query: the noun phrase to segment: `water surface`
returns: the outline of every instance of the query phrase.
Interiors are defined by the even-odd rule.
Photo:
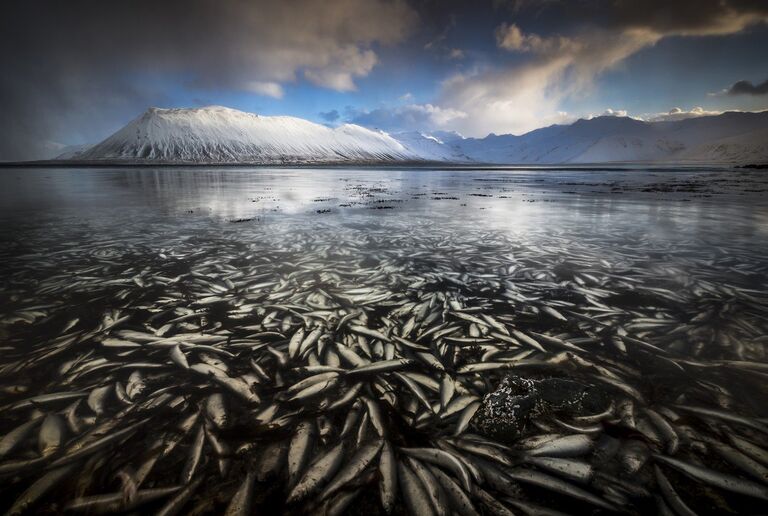
[[[699,512],[761,512],[765,506],[768,176],[759,170],[634,168],[592,169],[0,169],[0,433],[29,429],[0,460],[3,505],[54,512],[69,503],[72,510],[160,509],[176,496],[188,511],[221,512],[236,492],[254,491],[253,508],[270,511],[382,512],[382,487],[378,463],[388,450],[402,467],[401,483],[431,467],[458,481],[457,473],[408,454],[409,448],[440,449],[458,456],[470,471],[497,471],[505,483],[473,477],[468,495],[479,511],[532,513],[536,505],[567,511],[663,512],[680,500]],[[511,372],[518,379],[565,379],[599,393],[594,403],[529,418],[515,434],[488,436],[477,422],[486,409],[481,400]],[[374,451],[358,479],[317,497],[293,493],[311,461],[335,452],[341,442],[345,464]],[[528,459],[531,449],[543,436],[588,435],[593,445],[566,459],[555,454],[555,464]],[[587,478],[574,479],[557,470],[557,460],[578,461],[590,468]],[[726,489],[691,473],[692,466],[747,487]],[[305,462],[287,452],[313,428]],[[327,374],[314,392],[290,389],[317,374]],[[387,362],[386,370],[354,373],[364,363]],[[395,512],[409,512],[408,497],[394,496]]]

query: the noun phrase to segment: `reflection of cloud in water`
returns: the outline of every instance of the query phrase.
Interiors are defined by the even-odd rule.
[[[453,170],[261,168],[197,168],[49,170],[3,171],[0,175],[0,199],[7,211],[35,210],[44,214],[109,217],[117,210],[126,221],[134,216],[171,217],[179,221],[201,216],[224,221],[228,220],[284,216],[315,217],[325,223],[337,223],[352,218],[389,223],[428,219],[439,225],[447,222],[464,224],[469,227],[502,229],[513,232],[545,229],[556,234],[577,228],[597,235],[620,228],[634,231],[640,226],[650,237],[665,239],[700,238],[724,241],[764,239],[768,230],[768,201],[757,192],[768,179],[754,173],[727,171],[613,171]]]

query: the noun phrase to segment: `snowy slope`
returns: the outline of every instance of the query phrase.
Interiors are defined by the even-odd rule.
[[[56,158],[61,160],[66,159],[73,159],[80,158],[81,155],[90,148],[93,146],[89,144],[81,144],[79,145],[75,145],[65,146],[59,149],[58,150]]]
[[[355,125],[347,124],[333,129],[298,118],[284,116],[266,117],[217,106],[195,109],[150,109],[108,138],[76,156],[80,160],[138,161],[213,163],[237,163],[366,162],[417,160],[419,156],[409,151],[400,143],[385,133],[374,131]]]
[[[646,122],[626,117],[599,117],[587,120],[582,119],[570,125],[556,125],[532,131],[521,136],[507,135],[493,135],[480,139],[470,138],[453,142],[454,151],[459,152],[478,162],[520,164],[602,163],[607,162],[676,162],[680,161],[746,163],[768,161],[768,144],[765,139],[768,132],[768,112],[754,113],[729,112],[721,115],[687,119],[673,122]]]
[[[768,163],[768,128],[760,130],[756,130],[745,134],[723,138],[696,146],[686,151],[685,155],[686,159],[709,162]]]
[[[455,143],[462,138],[459,136],[451,137],[450,133],[436,134],[428,134],[416,131],[392,134],[392,137],[402,144],[408,151],[428,161],[465,162],[473,162]],[[439,136],[449,136],[445,140]]]
[[[555,125],[535,130],[520,136],[491,134],[484,138],[465,138],[456,133],[441,131],[431,133],[414,131],[391,135],[349,124],[331,128],[298,118],[281,116],[269,117],[214,106],[197,109],[151,109],[99,144],[61,157],[85,161],[112,161],[178,163],[298,163],[435,161],[459,163],[544,164],[627,162],[680,162],[757,163],[768,162],[768,112],[754,113],[731,112],[720,115],[665,122],[647,122],[625,117],[601,117],[580,120],[569,125]]]

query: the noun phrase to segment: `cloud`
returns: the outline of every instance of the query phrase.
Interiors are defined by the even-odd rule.
[[[100,137],[148,106],[162,103],[170,93],[183,88],[200,92],[241,91],[281,98],[284,84],[304,79],[324,88],[342,91],[355,90],[355,80],[370,73],[378,61],[379,48],[401,42],[417,28],[418,15],[405,0],[263,0],[256,2],[241,0],[182,0],[111,2],[92,0],[40,0],[33,2],[10,2],[0,20],[0,110],[0,160],[33,157],[35,141],[73,135],[73,127],[88,125],[92,128],[80,136],[88,142]]]
[[[729,95],[764,95],[768,94],[768,80],[761,83],[755,84],[747,80],[743,80],[735,83],[725,92]]]
[[[319,86],[339,91],[352,91],[356,89],[354,78],[367,75],[373,68],[377,61],[377,55],[372,50],[361,50],[354,46],[348,46],[329,58],[328,62],[318,67],[313,67],[304,71],[305,77],[311,82]]]
[[[284,94],[283,88],[279,83],[273,82],[252,81],[252,82],[244,84],[243,89],[257,94],[277,98],[282,98]]]
[[[319,115],[322,119],[328,122],[332,123],[337,121],[341,116],[337,109],[336,111],[336,109],[326,112],[320,112]]]
[[[679,107],[675,107],[665,113],[660,113],[640,116],[644,120],[653,122],[662,121],[673,121],[706,116],[713,116],[722,114],[722,111],[705,110],[703,107],[695,107],[687,111]]]
[[[626,110],[616,110],[609,108],[598,115],[591,114],[582,118],[589,119],[594,118],[597,116],[604,116],[627,117],[642,121],[653,122],[675,121],[699,117],[720,115],[724,111],[708,110],[698,106],[688,110],[679,107],[675,107],[666,112],[645,114],[631,114]]]
[[[768,3],[757,0],[684,0],[679,2],[626,0],[620,2],[611,0],[575,0],[571,2],[540,2],[521,0],[508,3],[517,17],[528,9],[540,15],[549,9],[555,10],[564,32],[543,35],[525,31],[516,23],[503,23],[495,28],[494,35],[498,48],[518,55],[507,64],[486,65],[458,73],[444,81],[438,102],[439,106],[464,112],[467,116],[457,121],[452,128],[468,135],[483,136],[489,132],[518,134],[545,125],[564,121],[560,113],[564,100],[584,98],[593,91],[596,78],[625,61],[629,57],[667,37],[706,36],[733,34],[755,24],[768,22]]]
[[[574,15],[584,17],[595,16],[595,10],[609,5],[603,16],[597,15],[607,25],[626,30],[644,30],[667,36],[675,35],[682,36],[705,36],[733,34],[742,30],[746,27],[758,23],[765,23],[768,19],[768,3],[762,0],[677,0],[673,2],[666,0],[627,0],[618,2],[611,1],[599,2],[575,2],[573,7]]]
[[[392,132],[397,132],[415,130],[428,130],[441,129],[449,126],[457,120],[466,117],[465,113],[456,110],[443,108],[430,104],[411,104],[392,108],[379,108],[368,111],[361,111],[349,110],[348,115],[348,122]]]
[[[512,51],[523,52],[530,52],[540,54],[555,54],[567,52],[576,52],[579,48],[580,42],[562,36],[544,37],[534,34],[524,34],[517,25],[503,23],[495,31],[497,45],[501,48]]]
[[[722,114],[724,111],[708,110],[698,106],[688,110],[686,110],[679,107],[675,107],[666,112],[661,113],[641,114],[630,114],[627,110],[607,108],[601,114],[590,114],[581,118],[590,119],[597,117],[627,117],[643,121],[651,122],[674,121],[705,116],[713,116]],[[574,119],[570,121],[575,121],[575,117]]]
[[[437,24],[440,28],[436,27],[437,33],[432,35],[431,39],[424,44],[423,49],[433,53],[441,59],[449,61],[459,61],[464,59],[467,54],[464,49],[454,46],[452,40],[456,39],[454,33],[460,32],[467,27],[467,24],[458,22],[464,16],[450,11],[450,6],[447,6],[445,2],[431,2],[414,2],[414,5],[422,9],[422,19],[428,24]],[[430,32],[424,26],[425,32]],[[442,25],[439,24],[442,19]]]
[[[468,113],[453,129],[472,136],[483,136],[489,132],[520,134],[542,126],[567,121],[561,114],[563,101],[570,97],[584,96],[590,92],[595,77],[619,63],[640,49],[656,42],[658,38],[652,34],[632,31],[628,33],[595,29],[577,37],[534,38],[530,35],[512,30],[512,37],[508,29],[502,32],[501,42],[515,51],[532,55],[519,64],[506,67],[489,66],[454,75],[444,82],[438,105]]]
[[[629,113],[625,110],[616,110],[609,108],[603,112],[600,116],[608,116],[623,117],[627,117]]]
[[[507,7],[509,11],[517,16],[527,14],[537,18],[556,16],[570,26],[585,25],[619,31],[624,30],[644,30],[666,35],[698,36],[725,35],[735,33],[752,24],[765,22],[768,15],[768,4],[762,0],[569,0],[493,0],[497,7]]]
[[[450,33],[457,27],[457,17],[455,13],[451,13],[448,17],[442,28],[432,39],[425,43],[424,48],[426,50],[438,50],[443,51],[447,48],[446,43]],[[434,15],[447,13],[447,10],[440,9],[439,2],[434,5],[438,9],[430,15],[429,19]]]

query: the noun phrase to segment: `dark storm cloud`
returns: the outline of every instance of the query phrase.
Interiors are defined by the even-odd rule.
[[[752,82],[745,80],[734,83],[727,91],[727,95],[768,95],[768,80],[758,84],[753,84]]]
[[[186,87],[201,89],[236,89],[279,98],[282,94],[281,84],[303,78],[321,87],[344,91],[355,89],[355,79],[367,75],[378,61],[376,46],[398,43],[413,30],[417,17],[404,0],[336,0],[325,2],[309,0],[270,0],[257,2],[242,0],[140,0],[120,2],[97,0],[13,0],[6,2],[0,22],[0,111],[0,159],[29,158],[41,152],[39,142],[59,137],[77,121],[87,119],[95,126],[106,124],[118,113],[124,116],[164,98],[170,82],[183,80]]]
[[[619,30],[633,29],[650,31],[661,34],[700,35],[728,34],[743,27],[751,22],[764,21],[768,18],[768,2],[763,0],[557,0],[495,0],[494,4],[503,12],[504,8],[515,15],[532,14],[535,18],[550,17],[552,27],[587,25]]]
[[[606,19],[624,28],[649,29],[663,34],[702,35],[727,34],[740,29],[752,22],[765,21],[768,16],[768,3],[763,0],[682,0],[676,1],[660,0],[632,1],[615,0],[607,2]]]

